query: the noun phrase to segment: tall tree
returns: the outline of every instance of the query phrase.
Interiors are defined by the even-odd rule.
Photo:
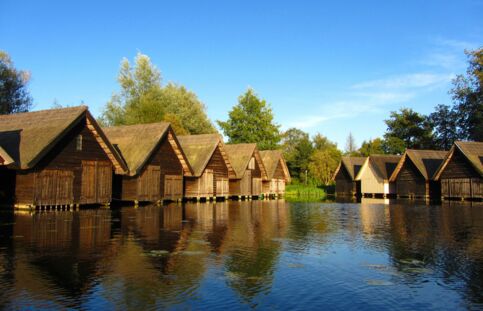
[[[454,110],[457,115],[458,133],[458,139],[483,141],[483,91],[482,87],[483,83],[483,47],[472,51],[465,51],[469,58],[469,65],[466,72],[466,76],[459,74],[453,82],[453,88],[451,91],[455,105]]]
[[[277,147],[280,140],[279,125],[275,124],[272,110],[265,100],[259,98],[257,94],[250,88],[246,92],[239,97],[238,102],[229,113],[229,117],[227,121],[217,121],[218,124],[228,138],[230,143],[256,143],[260,150],[269,149],[273,149]]]
[[[384,141],[380,138],[376,138],[372,140],[370,139],[367,141],[363,141],[359,150],[359,154],[366,157],[371,155],[374,154],[384,154],[385,152],[383,146]]]
[[[30,79],[30,74],[26,71],[16,69],[9,55],[5,52],[0,50],[0,114],[8,114],[28,111],[32,105],[32,99],[27,88],[28,83]]]
[[[131,66],[127,59],[122,59],[118,80],[120,87],[120,92],[114,94],[106,105],[100,121],[105,125],[117,125],[149,123],[163,121],[170,122],[178,134],[193,134],[212,133],[216,131],[206,114],[204,105],[199,100],[195,94],[184,87],[170,83],[163,87],[161,73],[151,62],[148,56],[138,53],[135,59],[135,65]]]
[[[433,126],[434,132],[434,137],[435,147],[439,149],[445,150],[449,150],[453,144],[455,140],[459,139],[457,127],[457,115],[456,111],[447,105],[438,105],[435,109],[435,111],[429,115],[429,120]]]
[[[318,134],[314,137],[313,142],[315,150],[310,157],[309,169],[311,177],[317,182],[315,183],[326,185],[330,184],[333,175],[340,161],[342,154],[342,152],[337,148],[337,144],[331,141],[321,134]]]
[[[401,141],[404,143],[403,149],[406,148],[422,149],[427,148],[433,148],[433,143],[432,130],[431,125],[427,117],[416,112],[408,108],[401,108],[399,112],[394,111],[390,113],[390,118],[385,121],[387,128],[386,132],[384,135],[386,142],[391,146],[400,145]],[[398,153],[405,151],[403,150],[398,150]],[[397,145],[393,143],[397,141]]]
[[[304,180],[305,176],[305,171],[308,170],[309,161],[313,151],[313,147],[308,133],[296,128],[291,128],[286,131],[282,134],[282,138],[281,145],[287,165],[289,169],[291,176],[296,178],[300,180]]]
[[[349,132],[349,135],[347,136],[345,150],[345,154],[350,156],[354,156],[358,154],[357,149],[358,149],[356,145],[355,139],[352,133],[353,132]]]

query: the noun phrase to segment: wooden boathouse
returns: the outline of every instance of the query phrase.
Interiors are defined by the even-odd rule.
[[[400,160],[396,168],[388,181],[394,183],[396,196],[404,198],[415,198],[426,199],[440,197],[440,184],[433,179],[434,175],[444,159],[447,153],[446,151],[424,150],[419,150],[407,149]]]
[[[282,151],[278,150],[266,150],[264,151],[260,151],[260,154],[267,173],[267,179],[263,181],[262,185],[262,189],[263,193],[267,196],[276,196],[285,194],[285,187],[287,183],[290,183],[291,179],[289,171],[285,160],[283,156]]]
[[[229,190],[229,178],[235,178],[236,176],[226,152],[222,137],[218,134],[203,134],[199,135],[178,136],[182,148],[193,170],[193,176],[186,176],[184,186],[184,197],[188,199],[199,199],[203,198],[207,199],[219,197],[220,198],[226,198],[230,195]]]
[[[454,143],[443,162],[437,171],[434,179],[441,182],[441,197],[444,199],[479,200],[483,200],[483,142],[465,142],[459,141]]]
[[[54,207],[84,204],[110,204],[112,193],[112,177],[114,171],[119,174],[125,173],[127,168],[123,160],[109,141],[93,117],[85,106],[75,107],[5,115],[0,116],[0,144],[14,161],[7,170],[0,174],[0,192],[6,193],[7,200],[0,203],[9,205],[14,204],[18,207],[28,208],[37,207]]]
[[[380,196],[385,198],[395,194],[394,184],[390,183],[389,180],[402,156],[396,155],[370,155],[365,161],[355,179],[357,181],[361,181],[361,195],[364,197],[368,196],[373,197]]]
[[[258,197],[262,195],[262,180],[266,180],[268,177],[259,152],[255,143],[251,143],[249,144],[229,144],[225,145],[225,149],[228,155],[231,164],[236,174],[236,178],[230,178],[229,183],[229,188],[230,196],[241,198],[242,197],[248,198],[253,197]]]
[[[172,128],[168,122],[110,127],[103,129],[111,143],[119,150],[128,168],[128,175],[114,175],[113,192],[113,198],[118,200],[140,202],[154,202],[164,200],[176,201],[183,199],[183,176],[192,176],[192,170]]]
[[[355,178],[360,170],[365,161],[366,161],[367,157],[342,157],[341,161],[339,165],[334,173],[332,180],[335,181],[335,196],[354,196],[359,195],[361,191],[360,186],[360,181],[356,181]]]

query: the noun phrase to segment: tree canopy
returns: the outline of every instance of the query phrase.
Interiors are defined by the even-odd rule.
[[[138,53],[135,59],[135,65],[131,66],[130,62],[126,59],[122,59],[118,80],[120,87],[120,92],[114,94],[106,105],[101,118],[102,123],[109,126],[159,122],[160,121],[170,122],[177,134],[194,134],[211,133],[216,132],[205,111],[205,106],[199,100],[195,94],[182,86],[172,83],[162,86],[162,79],[160,71],[152,64],[148,56]]]
[[[399,112],[394,111],[390,113],[390,118],[385,121],[387,128],[386,132],[384,135],[386,142],[386,152],[391,153],[403,153],[405,148],[420,149],[431,148],[433,145],[432,129],[429,120],[424,116],[408,108],[401,108]]]
[[[259,98],[257,94],[250,88],[238,98],[238,102],[229,113],[229,117],[227,121],[216,121],[224,133],[228,138],[230,143],[257,143],[259,150],[271,149],[275,149],[280,141],[279,125],[275,124],[272,110],[265,100]]]
[[[27,88],[28,83],[30,79],[30,74],[26,71],[16,69],[9,55],[5,52],[0,50],[0,114],[9,114],[29,111],[32,105],[32,99]]]

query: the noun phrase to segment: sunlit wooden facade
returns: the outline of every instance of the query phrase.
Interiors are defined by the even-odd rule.
[[[228,144],[224,146],[226,150],[233,168],[236,174],[236,178],[230,178],[229,185],[230,196],[245,197],[258,197],[262,195],[262,180],[266,180],[268,178],[260,153],[255,144]]]
[[[0,116],[0,145],[9,155],[13,161],[0,177],[0,191],[3,195],[1,204],[13,204],[18,207],[57,206],[88,204],[105,204],[110,202],[112,197],[112,176],[114,171],[120,174],[125,173],[126,167],[116,150],[110,143],[103,132],[85,106],[56,109]]]
[[[167,122],[120,126],[104,128],[105,133],[109,139],[119,150],[128,167],[128,174],[114,176],[113,195],[114,199],[125,201],[146,202],[152,202],[164,200],[179,200],[183,198],[183,176],[192,176],[192,170],[171,126]]]
[[[219,134],[204,134],[198,135],[179,136],[179,140],[182,148],[193,170],[193,175],[185,177],[184,190],[184,197],[188,199],[207,199],[215,197],[222,198],[226,198],[230,195],[229,190],[229,178],[233,178],[236,176],[231,164],[221,137]]]
[[[360,181],[361,185],[361,196],[379,196],[386,197],[395,193],[395,189],[394,184],[389,182],[389,179],[396,167],[401,157],[397,155],[370,155],[365,161],[355,179],[356,181]]]
[[[263,181],[262,185],[262,189],[263,193],[267,196],[276,195],[285,195],[285,187],[287,183],[290,183],[291,177],[285,160],[280,150],[266,150],[264,151],[260,151],[263,163],[267,172],[267,179]]]

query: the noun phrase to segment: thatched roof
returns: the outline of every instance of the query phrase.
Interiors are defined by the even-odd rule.
[[[343,165],[347,171],[353,181],[364,163],[366,161],[367,157],[353,157],[345,156],[344,158],[343,156],[339,165],[333,175],[333,180],[335,180],[335,178],[338,173],[342,167]]]
[[[290,183],[291,178],[290,174],[281,150],[267,150],[263,151],[259,151],[262,158],[263,163],[267,172],[268,179],[273,179],[275,173],[278,165],[281,165],[285,176],[285,180]]]
[[[14,163],[14,161],[4,149],[0,146],[0,165],[8,165]]]
[[[441,174],[451,159],[456,149],[457,149],[464,155],[475,170],[483,179],[483,142],[470,142],[456,141],[450,150],[447,154],[443,162],[438,169],[434,177],[435,181],[439,179]]]
[[[176,137],[173,132],[169,123],[165,122],[158,123],[129,125],[103,128],[108,138],[120,151],[128,167],[130,176],[138,175],[142,170],[147,162],[165,138],[169,140],[183,167],[185,176],[190,176],[192,172],[187,159]]]
[[[232,166],[235,172],[238,180],[239,179],[243,178],[252,157],[254,157],[260,167],[262,178],[265,179],[267,178],[267,173],[259,152],[255,143],[247,143],[245,144],[226,144],[225,149],[229,157]]]
[[[419,150],[407,149],[390,178],[390,182],[394,182],[407,159],[411,161],[426,180],[431,180],[439,167],[443,161],[447,153],[446,151],[426,150]]]
[[[115,149],[107,139],[97,123],[88,111],[87,106],[79,106],[73,107],[5,115],[0,115],[0,143],[12,158],[15,162],[15,168],[20,169],[29,169],[34,167],[69,131],[83,120],[86,120],[87,126],[110,159],[118,173],[124,173],[127,167]]]
[[[401,158],[401,156],[397,155],[372,155],[367,158],[355,179],[360,181],[361,176],[360,176],[363,171],[365,167],[370,166],[373,170],[375,175],[381,179],[385,180],[389,180],[397,165]]]
[[[212,156],[216,149],[219,148],[229,172],[230,177],[234,177],[235,173],[230,162],[227,154],[226,153],[221,135],[217,134],[202,134],[200,135],[193,135],[179,136],[178,139],[185,154],[193,170],[193,176],[198,177],[202,175]]]

